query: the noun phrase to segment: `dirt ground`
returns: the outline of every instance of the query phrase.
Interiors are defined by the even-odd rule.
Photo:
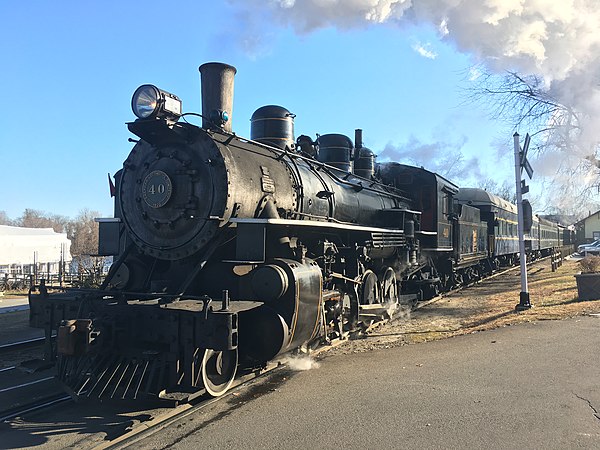
[[[578,301],[576,282],[573,274],[580,272],[579,264],[576,258],[565,260],[556,272],[552,272],[549,259],[532,264],[528,269],[528,284],[532,308],[522,312],[515,312],[515,306],[519,303],[520,283],[520,272],[518,267],[508,272],[485,280],[475,285],[444,297],[439,300],[409,312],[398,312],[392,321],[383,324],[363,336],[331,349],[327,354],[344,354],[360,352],[445,338],[524,322],[563,319],[581,315],[600,314],[600,301]]]

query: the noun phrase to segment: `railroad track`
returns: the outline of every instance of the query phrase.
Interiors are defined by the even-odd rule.
[[[136,443],[160,431],[176,422],[213,405],[218,402],[224,401],[237,394],[242,388],[267,376],[272,375],[279,371],[285,371],[285,365],[271,362],[270,366],[259,373],[246,375],[236,379],[228,392],[221,397],[204,399],[199,398],[189,403],[182,404],[170,410],[160,414],[148,421],[142,422],[132,427],[132,429],[124,434],[110,441],[100,443],[94,447],[94,450],[103,450],[123,448]]]
[[[31,412],[64,402],[70,399],[56,380],[53,371],[43,369],[49,364],[33,364],[33,369],[26,363],[21,366],[11,366],[0,369],[0,422]],[[45,342],[45,337],[38,337],[0,345],[0,356],[28,349],[41,348]]]
[[[35,338],[19,341],[14,342],[0,345],[0,354],[5,354],[10,352],[38,347],[42,347],[45,341],[45,337],[38,337],[40,338]]]
[[[0,422],[5,421],[24,414],[70,400],[70,396],[65,393],[51,371],[47,371],[34,374],[24,372],[14,365],[0,370]],[[16,380],[18,380],[18,384],[12,384]]]

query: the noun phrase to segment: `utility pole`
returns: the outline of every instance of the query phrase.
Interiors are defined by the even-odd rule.
[[[523,200],[522,197],[523,193],[527,193],[529,189],[521,178],[523,167],[531,179],[533,171],[529,163],[526,158],[529,145],[530,138],[528,134],[526,136],[523,149],[521,149],[519,139],[520,135],[516,132],[513,136],[514,140],[514,149],[515,171],[516,189],[518,216],[518,231],[519,245],[521,284],[520,300],[515,309],[518,311],[523,311],[532,308],[529,296],[528,288],[524,234]]]
[[[59,286],[62,287],[63,283],[63,278],[64,264],[65,254],[64,256],[65,250],[65,244],[61,242],[60,255],[60,259],[59,263],[58,272]]]

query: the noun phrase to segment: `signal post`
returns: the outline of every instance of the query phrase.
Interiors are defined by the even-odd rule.
[[[530,140],[529,134],[526,135],[523,147],[521,150],[519,139],[520,135],[516,132],[513,136],[514,140],[514,149],[515,171],[517,205],[518,211],[518,226],[519,248],[521,279],[521,285],[520,300],[515,309],[518,311],[523,311],[531,308],[531,306],[528,288],[525,247],[524,236],[523,194],[528,192],[529,188],[521,178],[523,168],[531,179],[533,171],[526,157]]]

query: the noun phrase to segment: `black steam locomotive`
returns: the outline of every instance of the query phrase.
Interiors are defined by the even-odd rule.
[[[111,255],[115,259],[102,286],[96,290],[70,290],[49,293],[45,286],[30,294],[31,325],[45,329],[49,345],[52,332],[59,334],[48,356],[57,359],[58,376],[75,395],[127,398],[145,393],[162,396],[203,391],[217,397],[228,390],[238,370],[254,370],[280,354],[355,328],[362,319],[386,313],[400,302],[412,303],[479,277],[513,260],[519,249],[503,245],[516,235],[515,207],[480,190],[461,189],[443,177],[423,169],[394,163],[376,164],[373,152],[362,145],[361,130],[357,130],[354,141],[340,134],[294,137],[294,115],[280,106],[262,106],[251,117],[251,140],[240,138],[230,131],[235,67],[211,62],[200,67],[202,86],[202,128],[182,120],[181,101],[175,96],[152,85],[143,85],[133,94],[132,107],[138,119],[127,126],[139,139],[115,178],[115,218],[100,219],[99,255]],[[543,251],[542,246],[559,243],[540,240],[539,234],[531,233],[530,251]]]

